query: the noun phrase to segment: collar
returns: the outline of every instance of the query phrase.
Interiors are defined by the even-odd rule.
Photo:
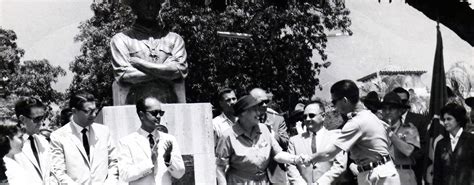
[[[402,123],[405,123],[406,117],[409,111],[408,109],[404,114],[401,115],[401,119]]]
[[[141,128],[139,128],[137,132],[138,134],[144,136],[142,137],[148,138],[148,135],[151,134],[153,135],[154,139],[158,139],[160,138],[160,134],[158,130],[156,129],[154,130],[150,133]]]
[[[368,109],[359,101],[356,105],[353,111],[348,113],[346,114],[348,115],[346,115],[348,119],[349,120],[356,116],[357,114],[358,113],[362,111]]]
[[[251,137],[258,134],[259,136],[262,133],[260,129],[260,126],[258,125],[253,127],[252,131],[251,131],[250,135],[247,135],[245,130],[242,128],[240,124],[236,124],[234,125],[235,129],[234,130],[237,135],[239,136],[244,135],[250,138],[253,138]]]
[[[454,136],[450,134],[448,135],[450,135],[450,139],[458,139],[462,133],[463,132],[463,128],[461,127],[458,131],[455,136]]]
[[[233,124],[235,123],[231,121],[233,120],[231,120],[223,113],[222,113],[218,116],[221,116],[224,120],[225,121]],[[238,119],[238,117],[236,117],[236,122]]]
[[[83,127],[74,122],[73,118],[72,120],[71,118],[71,124],[72,122],[71,126],[72,124],[74,128],[75,126],[76,131],[77,130],[80,134],[81,132],[85,127],[89,133],[91,131],[90,126]]]
[[[309,137],[314,136],[312,135],[317,135],[319,131],[317,132],[313,132],[308,130],[302,134],[304,134],[304,136]]]

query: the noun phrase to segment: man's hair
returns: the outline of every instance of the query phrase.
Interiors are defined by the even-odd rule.
[[[89,102],[94,102],[96,101],[95,97],[91,94],[86,92],[81,92],[73,95],[72,96],[69,102],[69,105],[71,109],[73,108],[81,110],[84,108],[84,103]]]
[[[223,95],[231,92],[236,92],[232,89],[227,87],[219,87],[214,97],[214,103],[213,103],[216,109],[220,111],[222,111],[222,107],[221,109],[220,104],[219,102],[224,100],[223,97]]]
[[[155,99],[159,101],[156,97],[152,96],[146,96],[144,97],[143,97],[137,100],[135,104],[136,106],[136,111],[137,113],[141,112],[145,112],[147,108],[145,104],[145,101],[148,99]]]
[[[460,127],[465,128],[466,125],[468,121],[467,113],[466,109],[462,106],[458,104],[454,103],[449,103],[443,107],[442,108],[440,112],[440,115],[442,119],[446,119],[444,118],[444,114],[448,114],[454,117],[455,119],[458,123]]]
[[[408,101],[410,98],[410,93],[405,89],[401,87],[395,87],[397,88],[393,89],[393,92],[398,93],[396,94],[401,93],[405,93],[407,95]]]
[[[14,107],[17,118],[21,115],[28,117],[29,117],[31,113],[31,109],[35,107],[41,108],[45,108],[44,104],[38,99],[33,97],[23,97],[15,103],[15,107]]]
[[[314,99],[316,100],[312,100],[307,103],[304,107],[304,111],[307,107],[308,106],[312,104],[317,104],[322,112],[325,112],[325,107],[323,103],[320,99]]]
[[[348,99],[352,104],[356,104],[359,100],[359,89],[355,83],[351,80],[349,80],[345,79],[347,80],[342,80],[337,82],[331,86],[330,93],[337,97],[338,98],[342,98],[344,97]]]
[[[220,89],[217,94],[218,101],[220,101],[224,100],[223,97],[223,95],[229,93],[234,92],[235,91],[229,88],[222,88],[224,89]]]

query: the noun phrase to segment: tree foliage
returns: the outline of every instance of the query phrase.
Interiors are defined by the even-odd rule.
[[[52,84],[57,82],[58,78],[66,74],[65,70],[58,66],[56,67],[51,65],[46,59],[38,60],[20,61],[24,54],[24,50],[17,47],[16,41],[17,37],[13,30],[7,30],[0,28],[0,77],[6,79],[5,90],[6,98],[0,98],[0,116],[12,116],[14,113],[13,106],[20,96],[30,96],[39,98],[48,105],[52,103],[59,104],[63,99],[63,94],[52,88]],[[54,116],[50,114],[50,118]]]
[[[101,104],[108,105],[112,105],[112,90],[113,74],[111,61],[112,57],[109,44],[111,37],[117,33],[130,26],[133,22],[135,18],[131,12],[130,8],[115,4],[102,3],[100,4],[92,4],[91,8],[94,12],[95,16],[80,24],[80,33],[76,36],[75,41],[82,43],[80,55],[75,57],[74,61],[70,63],[70,69],[74,74],[73,80],[68,90],[68,93],[73,93],[79,91],[85,91],[94,94]]]
[[[326,63],[316,63],[312,62],[313,50],[326,62],[327,56],[324,51],[327,41],[325,31],[336,29],[351,33],[348,29],[350,22],[348,17],[349,11],[340,4],[331,7],[319,8],[314,5],[306,3],[294,3],[284,8],[269,4],[250,4],[246,3],[230,5],[222,12],[178,0],[177,5],[163,12],[162,19],[170,30],[180,34],[185,41],[188,56],[187,60],[190,72],[186,80],[186,88],[187,102],[210,102],[213,94],[219,86],[228,86],[235,89],[242,94],[254,87],[260,87],[273,92],[275,101],[282,105],[288,105],[288,95],[294,94],[300,97],[310,98],[319,82],[318,75],[321,68],[327,67]],[[134,19],[129,10],[121,5],[102,3],[93,5],[92,9],[96,12],[95,16],[81,25],[81,31],[77,40],[83,42],[82,53],[70,66],[75,75],[70,91],[86,89],[93,93],[106,104],[111,105],[111,86],[113,79],[110,50],[108,44],[110,37],[129,26]],[[241,39],[221,37],[216,33],[220,31],[245,33],[253,35],[248,39]]]
[[[58,103],[58,101],[62,100],[62,93],[61,93],[52,88],[52,83],[56,83],[59,77],[66,75],[65,70],[58,66],[56,67],[53,66],[45,59],[41,60],[31,60],[22,62],[20,65],[16,66],[15,73],[11,75],[10,80],[7,86],[8,93],[16,94],[18,96],[35,96],[39,97],[42,101],[48,104],[53,102]]]
[[[9,30],[3,29],[0,26],[0,77],[5,77],[9,75],[14,72],[15,66],[19,65],[20,61],[20,59],[24,54],[24,50],[20,48],[17,47],[16,41],[17,37],[15,32],[13,30]]]

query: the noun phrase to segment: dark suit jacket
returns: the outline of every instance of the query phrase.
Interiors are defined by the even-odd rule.
[[[412,155],[416,162],[415,167],[414,165],[414,170],[418,184],[422,184],[423,175],[425,170],[424,157],[428,155],[428,147],[429,139],[427,131],[427,126],[430,122],[430,120],[426,116],[419,114],[411,112],[408,112],[405,118],[404,124],[411,123],[417,128],[420,138],[420,149],[414,151]]]
[[[434,167],[434,174],[433,185],[473,185],[472,178],[473,169],[474,165],[474,135],[467,132],[463,132],[460,137],[454,151],[452,151],[450,142],[450,138],[444,138],[437,144],[435,152]]]
[[[275,138],[279,144],[283,151],[288,151],[289,137],[287,133],[287,127],[283,117],[276,114],[267,112],[267,118],[265,122],[265,123],[271,130],[271,131],[275,133]],[[280,164],[273,160],[271,160],[268,167],[269,177],[271,183],[287,183],[288,181],[286,173],[287,169],[284,164]]]

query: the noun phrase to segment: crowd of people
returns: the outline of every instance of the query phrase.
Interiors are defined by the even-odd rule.
[[[22,97],[15,105],[15,118],[0,118],[0,146],[2,161],[0,167],[0,181],[4,184],[22,185],[37,184],[117,184],[124,182],[131,184],[171,184],[174,178],[179,179],[184,175],[185,169],[183,160],[175,137],[167,133],[166,129],[160,124],[161,118],[165,113],[161,108],[161,102],[153,97],[144,97],[136,101],[136,112],[141,122],[141,126],[134,132],[120,139],[117,148],[112,140],[108,127],[94,122],[99,110],[96,106],[95,97],[88,93],[78,93],[70,97],[69,106],[70,113],[64,113],[69,122],[51,133],[49,140],[43,135],[39,133],[39,129],[46,116],[45,106],[40,100],[30,97]]]
[[[352,80],[342,80],[333,84],[330,90],[332,101],[330,107],[319,98],[300,104],[303,114],[290,114],[299,124],[287,124],[290,118],[282,116],[270,107],[272,103],[266,91],[256,87],[238,99],[233,89],[225,87],[217,90],[215,106],[222,112],[212,120],[214,132],[217,184],[336,184],[340,185],[361,184],[419,185],[427,183],[424,175],[427,169],[424,159],[430,145],[427,128],[431,121],[424,116],[409,112],[409,92],[400,87],[386,94],[381,99],[375,91],[360,99],[359,89]],[[135,104],[137,114],[141,124],[136,131],[120,139],[116,147],[107,126],[94,122],[99,111],[94,96],[88,93],[76,93],[70,98],[68,112],[64,114],[66,123],[60,128],[52,132],[49,139],[39,132],[46,115],[46,107],[40,100],[32,97],[22,97],[15,105],[15,117],[0,119],[0,182],[7,184],[118,184],[122,182],[130,184],[171,184],[185,174],[185,168],[177,140],[160,122],[165,113],[161,108],[162,102],[152,96],[146,96],[138,99]],[[469,116],[463,105],[448,103],[441,110],[440,118],[447,134],[437,142],[434,154],[433,185],[464,185],[473,183],[474,155],[474,135],[466,130],[466,126],[473,118],[473,111]],[[332,108],[341,118],[336,127],[325,123],[330,115]],[[468,106],[474,106],[474,98],[464,100]]]
[[[359,89],[352,80],[341,80],[331,87],[331,105],[329,106],[318,98],[297,104],[294,112],[290,112],[286,118],[268,106],[271,102],[263,89],[255,88],[247,95],[237,98],[235,91],[229,88],[222,88],[216,93],[217,99],[216,106],[222,112],[212,120],[216,144],[217,184],[336,184],[340,185],[359,184],[391,184],[414,185],[430,184],[441,185],[458,185],[473,184],[474,154],[473,141],[474,135],[466,129],[469,118],[464,106],[456,103],[450,102],[443,107],[439,118],[447,133],[435,145],[430,138],[429,129],[432,120],[425,115],[410,112],[410,92],[400,86],[381,97],[374,91],[361,98],[359,94]],[[426,159],[432,146],[436,147],[434,151],[433,179],[429,180],[427,173],[429,163]],[[467,106],[474,107],[474,97],[465,99]],[[341,119],[328,118],[334,115],[334,111]],[[474,118],[474,111],[470,111],[471,123]],[[341,123],[325,123],[329,121],[340,121]],[[275,161],[277,166],[271,166]]]

